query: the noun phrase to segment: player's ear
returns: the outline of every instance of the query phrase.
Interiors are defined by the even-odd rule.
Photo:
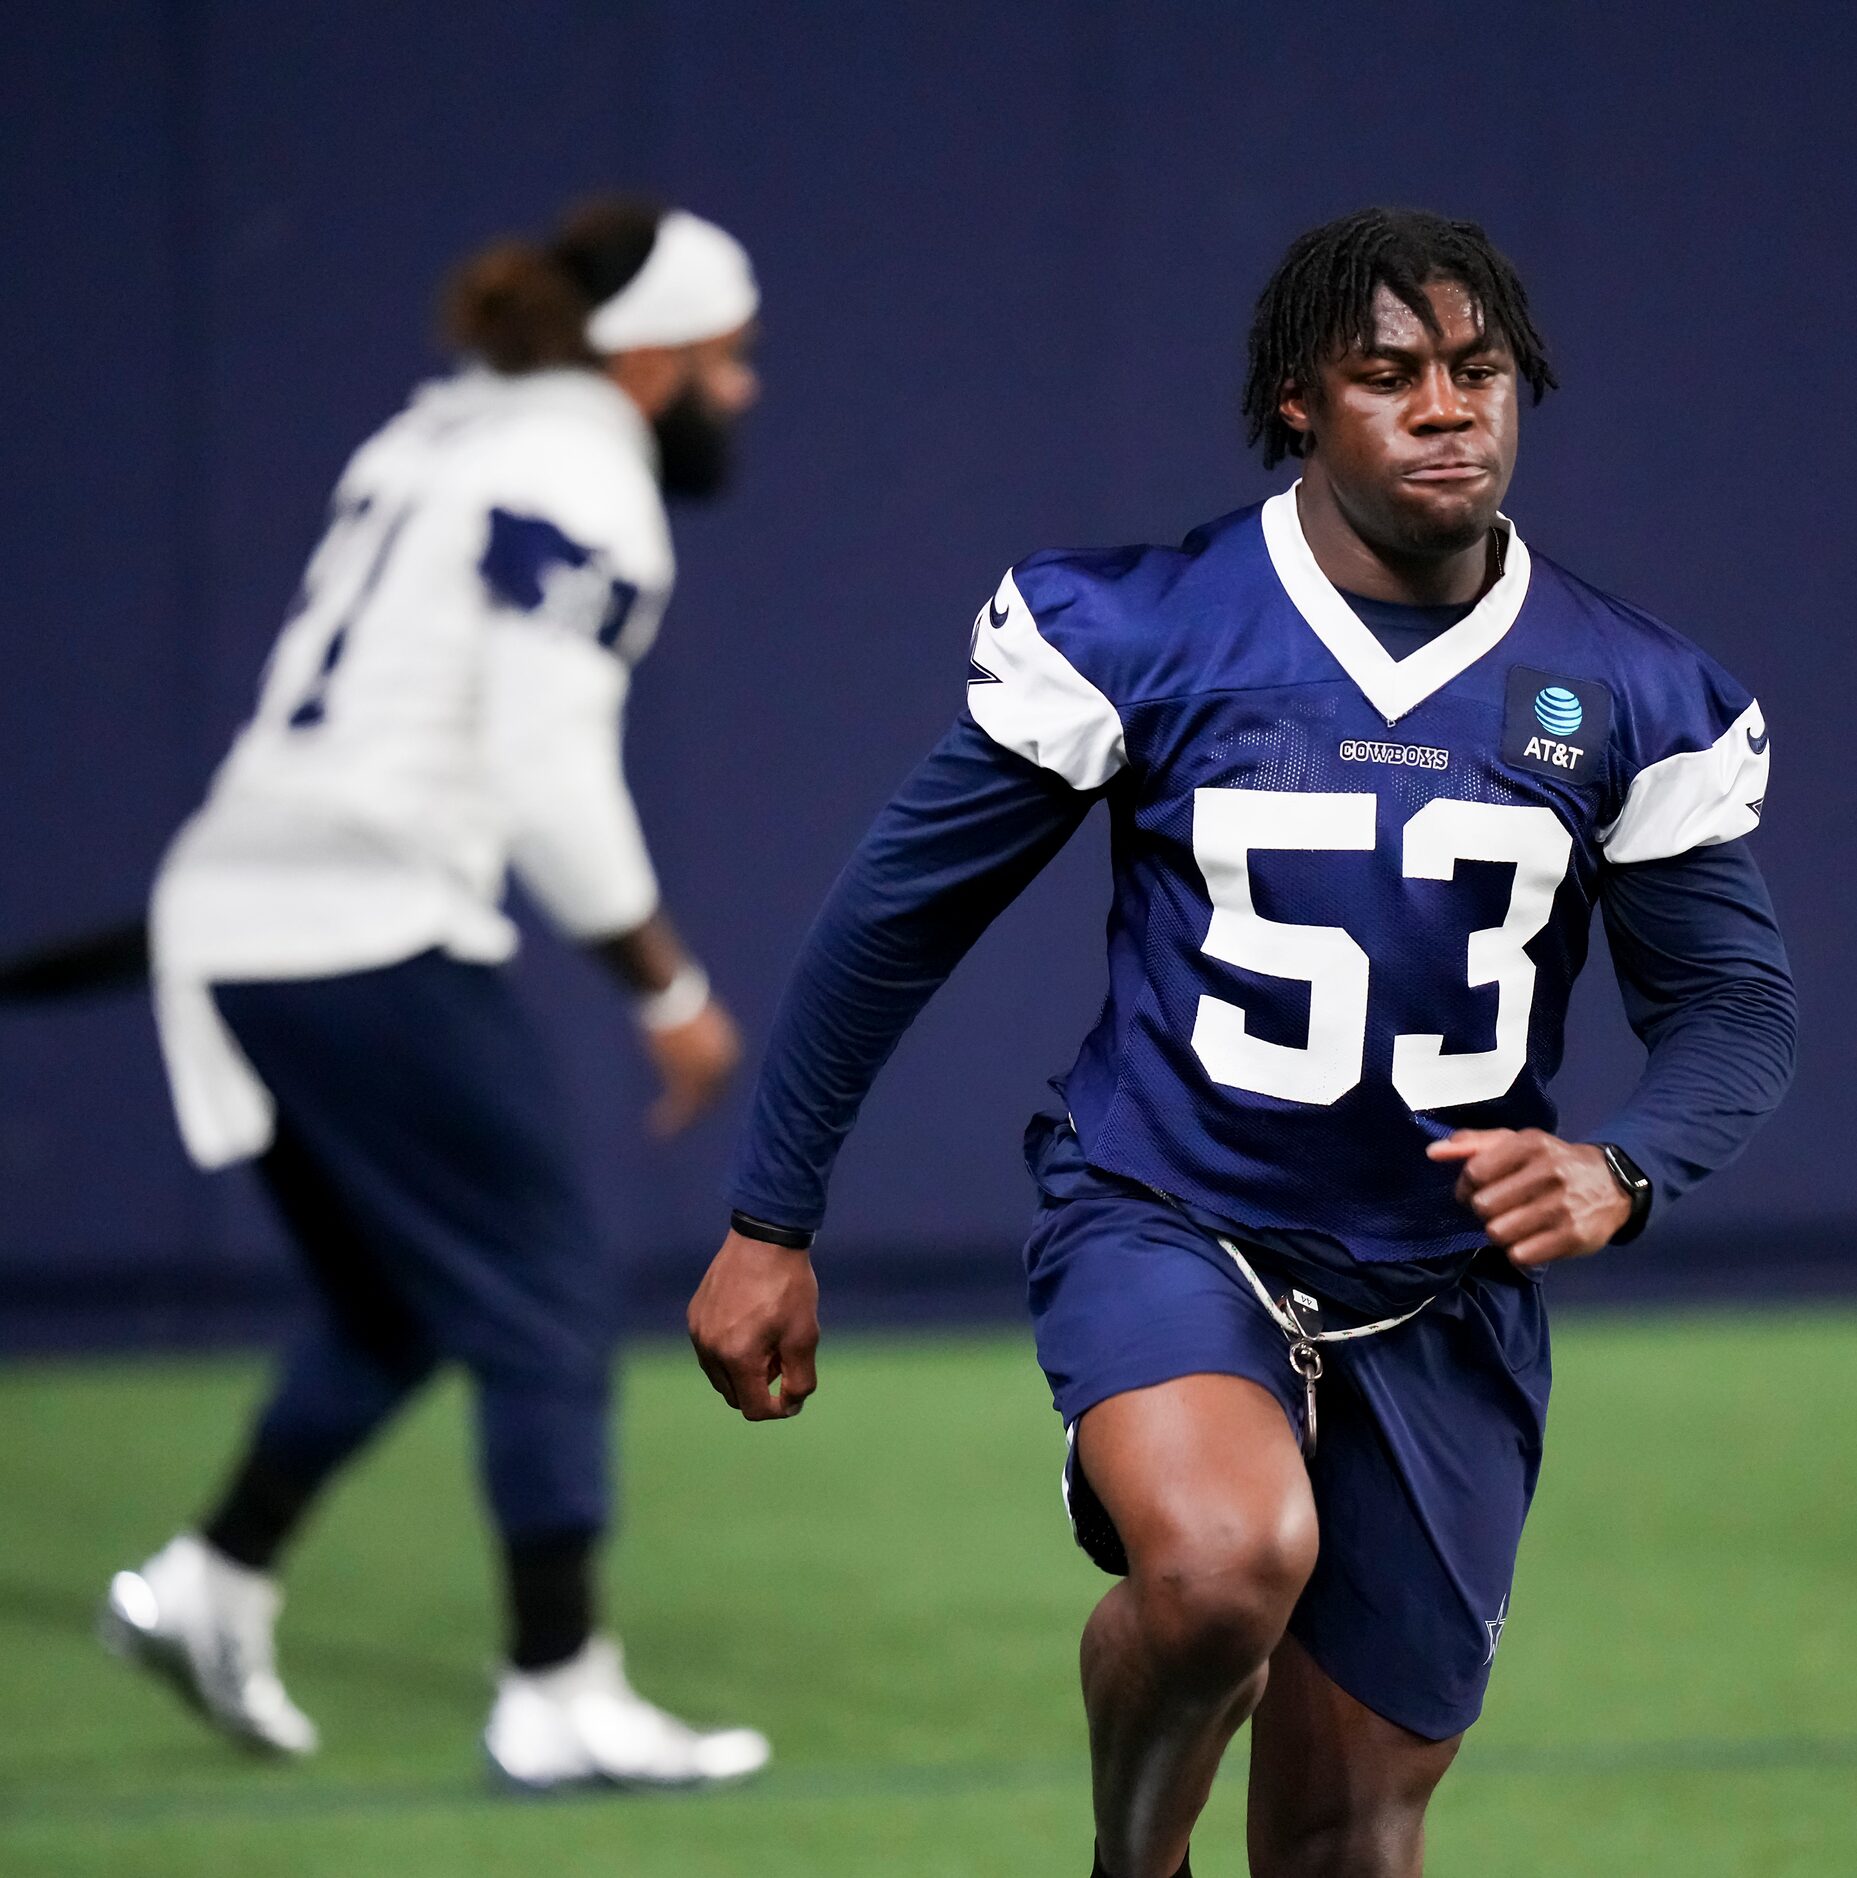
[[[1311,407],[1313,399],[1299,382],[1293,379],[1285,379],[1281,390],[1277,408],[1279,417],[1290,430],[1303,437],[1308,437],[1312,430]]]

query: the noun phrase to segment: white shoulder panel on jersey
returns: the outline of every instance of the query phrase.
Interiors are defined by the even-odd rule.
[[[654,473],[649,432],[622,393],[601,383],[545,386],[484,437],[471,463],[475,506],[486,524],[493,511],[552,525],[593,557],[580,569],[557,568],[549,584],[547,614],[570,624],[576,611],[572,589],[582,587],[596,625],[611,605],[613,582],[629,590],[622,629],[609,647],[628,665],[637,665],[654,643],[674,579],[675,565],[667,517]]]
[[[1057,775],[1079,791],[1098,787],[1127,765],[1123,726],[1114,704],[1043,637],[1010,572],[976,619],[970,653],[968,704],[975,721],[995,742]]]
[[[533,374],[534,383],[516,382],[507,393],[501,423],[485,427],[473,441],[472,455],[493,499],[511,507],[544,515],[579,541],[609,557],[621,576],[643,587],[670,587],[674,572],[669,527],[654,468],[654,446],[646,423],[624,393],[591,373]]]
[[[1767,786],[1770,742],[1759,704],[1755,701],[1706,749],[1675,754],[1646,766],[1632,779],[1621,814],[1599,837],[1606,859],[1619,865],[1667,858],[1741,837],[1758,826]]]
[[[511,424],[488,463],[493,496],[507,507],[548,517],[575,539],[606,556],[620,575],[644,587],[669,587],[674,570],[669,530],[660,492],[644,455],[631,455],[617,439],[585,427],[537,415]]]

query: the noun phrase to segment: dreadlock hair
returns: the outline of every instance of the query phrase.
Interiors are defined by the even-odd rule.
[[[1316,387],[1322,362],[1355,346],[1370,348],[1374,337],[1373,305],[1376,289],[1384,284],[1435,336],[1441,329],[1423,287],[1440,278],[1461,283],[1475,304],[1485,328],[1503,336],[1536,403],[1557,384],[1516,270],[1476,223],[1415,210],[1368,208],[1307,231],[1291,245],[1257,301],[1248,342],[1248,374],[1243,399],[1248,445],[1262,441],[1265,468],[1304,452],[1305,439],[1282,419],[1277,407],[1287,384]]]

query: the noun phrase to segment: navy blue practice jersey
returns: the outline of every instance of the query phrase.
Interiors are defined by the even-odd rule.
[[[1390,656],[1319,569],[1301,533],[1294,489],[1197,531],[1180,548],[1034,556],[1009,572],[973,628],[970,714],[993,742],[1111,804],[1113,872],[1108,999],[1064,1086],[1087,1160],[1228,1219],[1336,1234],[1361,1259],[1406,1259],[1474,1248],[1482,1234],[1451,1195],[1457,1169],[1426,1162],[1423,1147],[1458,1127],[1554,1127],[1546,1086],[1559,1064],[1568,994],[1583,962],[1602,870],[1736,839],[1757,825],[1767,785],[1768,731],[1757,703],[1699,649],[1659,622],[1534,556],[1508,527],[1501,576],[1469,615],[1403,659]]]

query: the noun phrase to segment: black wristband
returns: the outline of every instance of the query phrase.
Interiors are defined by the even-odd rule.
[[[816,1236],[813,1231],[782,1226],[761,1220],[736,1208],[731,1214],[731,1230],[740,1236],[787,1249],[806,1251],[810,1249]]]
[[[1627,1243],[1637,1238],[1647,1226],[1654,1197],[1654,1185],[1631,1158],[1613,1143],[1598,1143],[1615,1182],[1631,1201],[1631,1209],[1627,1221],[1612,1237],[1609,1243],[1615,1245]]]

